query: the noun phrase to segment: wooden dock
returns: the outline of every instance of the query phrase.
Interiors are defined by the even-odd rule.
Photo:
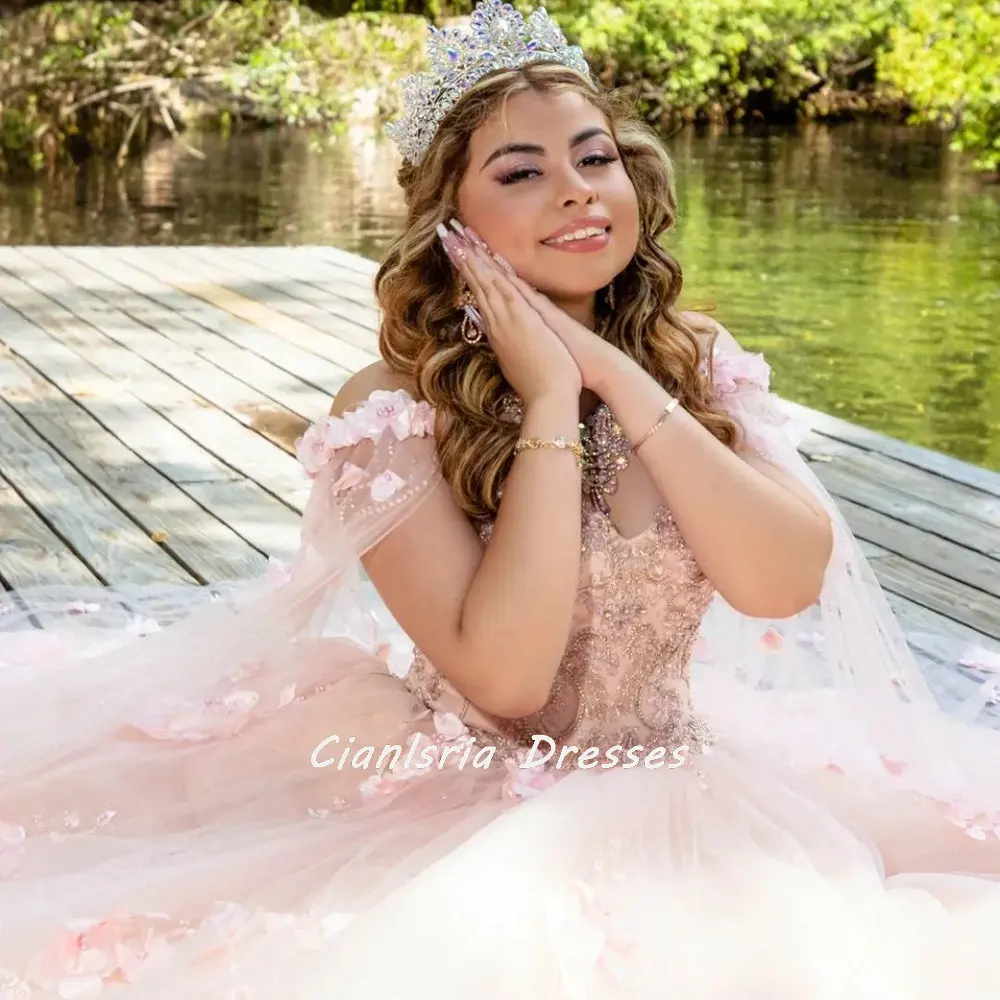
[[[280,409],[312,420],[326,412],[331,398],[349,374],[376,359],[373,262],[332,248],[113,247],[0,247],[0,578],[7,588],[55,582],[100,584],[187,583],[245,578],[263,571],[268,555],[286,559],[295,550],[308,484],[293,456],[255,427],[255,413]],[[948,630],[986,648],[1000,649],[1000,474],[897,441],[822,414],[792,406],[812,429],[802,449],[864,543],[879,577],[908,629]]]

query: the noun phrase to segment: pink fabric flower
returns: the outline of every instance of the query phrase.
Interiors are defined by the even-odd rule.
[[[353,488],[362,483],[367,479],[367,473],[363,468],[351,462],[347,462],[343,466],[339,475],[332,487],[334,493],[339,494]]]
[[[397,493],[405,484],[405,480],[390,470],[387,470],[372,480],[370,492],[374,501],[379,502],[387,500]]]
[[[738,391],[742,385],[749,385],[767,392],[769,387],[771,370],[763,355],[743,352],[736,355],[720,354],[715,356],[713,370],[713,381],[718,393],[728,393]]]
[[[516,759],[507,758],[503,761],[508,774],[503,787],[503,795],[508,798],[523,799],[535,797],[554,785],[558,779],[554,772],[546,769],[544,765],[524,766],[528,758],[526,752],[521,752]]]

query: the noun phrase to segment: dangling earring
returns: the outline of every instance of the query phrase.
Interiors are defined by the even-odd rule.
[[[614,285],[612,280],[607,287],[606,294],[606,300],[609,311],[614,311],[615,307]]]
[[[461,326],[461,337],[466,344],[473,346],[482,341],[485,329],[485,325],[479,312],[475,305],[474,295],[467,286],[461,300],[461,307],[464,314]]]

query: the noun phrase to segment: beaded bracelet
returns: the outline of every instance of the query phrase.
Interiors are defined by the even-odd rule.
[[[656,433],[679,403],[678,398],[671,398],[657,420],[652,426],[631,448],[632,453],[636,454],[641,447]]]
[[[570,451],[576,456],[578,465],[582,468],[584,466],[586,453],[582,445],[578,442],[571,441],[564,437],[560,436],[550,440],[544,440],[537,438],[523,438],[518,440],[515,446],[514,453],[516,455],[524,451],[537,450],[548,448],[566,450]]]

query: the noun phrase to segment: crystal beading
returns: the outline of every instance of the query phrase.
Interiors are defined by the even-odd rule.
[[[558,62],[578,72],[593,86],[594,81],[582,50],[568,44],[562,32],[542,6],[534,10],[526,20],[511,5],[500,0],[482,0],[471,14],[471,29],[430,27],[427,53],[430,70],[404,78],[400,86],[403,115],[385,127],[386,134],[394,141],[405,161],[415,164],[420,161],[430,145],[442,120],[464,93],[483,77],[494,70],[515,68],[539,61]]]

